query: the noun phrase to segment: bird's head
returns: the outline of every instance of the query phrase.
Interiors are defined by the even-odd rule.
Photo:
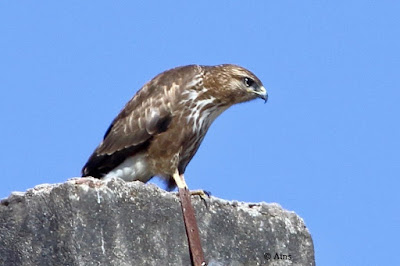
[[[207,67],[205,72],[204,83],[204,87],[212,89],[212,93],[224,104],[230,106],[234,104],[249,101],[258,98],[262,98],[266,103],[268,99],[268,94],[261,81],[250,71],[240,66],[228,64]]]

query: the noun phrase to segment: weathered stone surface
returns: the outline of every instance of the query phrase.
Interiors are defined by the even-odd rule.
[[[126,183],[119,179],[106,182],[89,178],[84,183],[76,184],[83,179],[74,179],[62,184],[38,186],[23,193],[15,193],[0,203],[0,265],[190,265],[190,260],[185,232],[178,197],[173,193],[166,192],[153,185],[145,185],[139,182]],[[278,205],[262,203],[254,204],[227,201],[212,197],[204,201],[196,196],[192,198],[198,221],[205,255],[210,265],[315,265],[312,239],[302,220],[295,213],[284,210]]]

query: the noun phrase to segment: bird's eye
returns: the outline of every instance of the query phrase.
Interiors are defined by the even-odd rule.
[[[250,78],[246,77],[243,79],[243,81],[246,87],[250,87],[254,84],[254,80]]]

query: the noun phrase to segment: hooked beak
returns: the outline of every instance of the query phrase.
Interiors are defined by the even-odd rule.
[[[255,94],[257,94],[257,98],[258,97],[264,100],[264,103],[266,103],[268,99],[268,94],[266,90],[262,85],[261,87],[260,87],[255,90],[254,91]]]

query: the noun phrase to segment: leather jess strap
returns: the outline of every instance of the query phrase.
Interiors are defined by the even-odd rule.
[[[189,247],[192,263],[195,266],[204,266],[208,264],[205,261],[200,238],[199,231],[194,211],[193,207],[191,203],[191,196],[189,190],[186,188],[179,188],[179,194],[184,221],[187,237],[188,239]]]

